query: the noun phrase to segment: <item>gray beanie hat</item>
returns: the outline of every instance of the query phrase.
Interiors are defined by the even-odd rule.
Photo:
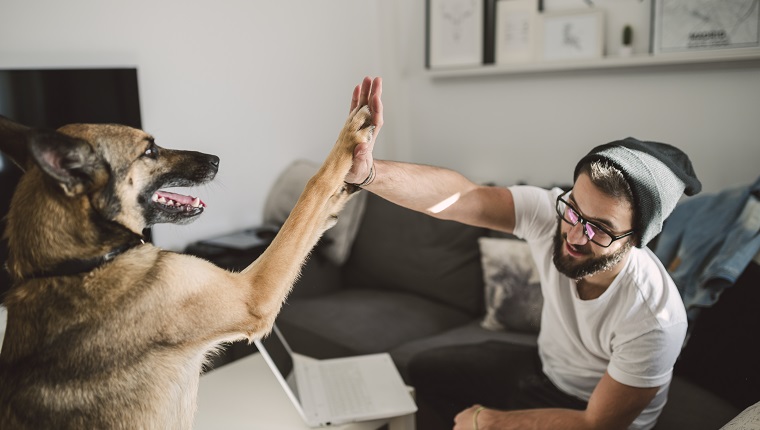
[[[634,203],[634,231],[641,238],[638,247],[643,247],[661,231],[664,222],[676,205],[682,194],[693,195],[701,191],[701,183],[697,178],[692,165],[687,155],[676,147],[663,143],[641,141],[630,137],[625,139],[608,143],[596,147],[580,160],[575,169],[574,178],[577,179],[582,166],[596,160],[605,160],[621,170],[632,190]]]

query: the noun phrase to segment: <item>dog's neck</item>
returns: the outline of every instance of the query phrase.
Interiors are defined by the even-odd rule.
[[[72,275],[88,272],[110,261],[118,255],[144,242],[142,236],[114,221],[108,220],[94,210],[87,196],[76,198],[64,198],[51,189],[41,191],[32,187],[28,189],[24,188],[28,182],[22,181],[18,186],[12,207],[8,217],[7,231],[8,245],[10,253],[7,265],[11,277],[17,281],[34,277]],[[39,170],[35,169],[26,175],[40,174]]]

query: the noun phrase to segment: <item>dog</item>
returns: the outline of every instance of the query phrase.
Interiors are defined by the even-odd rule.
[[[353,109],[320,170],[311,178],[286,222],[263,254],[240,273],[228,272],[200,258],[159,249],[142,239],[143,229],[157,223],[188,223],[202,214],[206,205],[198,198],[166,192],[161,188],[197,186],[212,181],[219,168],[219,157],[198,152],[173,150],[157,146],[153,137],[144,131],[120,125],[68,125],[54,131],[32,129],[0,116],[0,149],[24,170],[10,206],[5,234],[10,252],[6,267],[15,283],[5,298],[8,316],[7,329],[0,357],[0,429],[103,429],[107,428],[188,429],[192,427],[201,370],[208,354],[224,342],[262,337],[268,333],[308,254],[326,229],[335,224],[339,211],[358,187],[343,182],[351,167],[354,146],[370,139],[374,128],[367,106]]]

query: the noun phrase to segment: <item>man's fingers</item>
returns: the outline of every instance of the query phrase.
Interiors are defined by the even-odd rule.
[[[381,100],[382,90],[382,80],[379,76],[373,79],[369,77],[365,77],[360,85],[357,85],[354,89],[352,95],[350,107],[350,111],[352,111],[358,106],[369,105],[370,109],[373,113],[373,125],[378,126],[378,125],[374,120],[375,112],[379,113],[379,119],[382,120],[382,104]]]
[[[362,82],[360,94],[359,99],[359,105],[362,106],[368,104],[369,97],[372,85],[372,79],[369,77],[365,77]]]
[[[353,112],[354,109],[359,105],[360,85],[357,85],[354,89],[352,95],[351,103],[349,112]]]
[[[371,84],[371,95],[374,96],[380,97],[382,93],[382,78],[380,77],[375,77]]]
[[[375,93],[372,97],[370,105],[371,119],[372,123],[376,128],[375,133],[376,135],[383,123],[383,107],[380,93]]]

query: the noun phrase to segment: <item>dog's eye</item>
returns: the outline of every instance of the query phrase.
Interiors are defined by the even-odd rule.
[[[156,145],[155,144],[151,144],[151,146],[147,148],[143,154],[143,156],[148,157],[153,159],[157,158],[158,154],[158,149]]]

